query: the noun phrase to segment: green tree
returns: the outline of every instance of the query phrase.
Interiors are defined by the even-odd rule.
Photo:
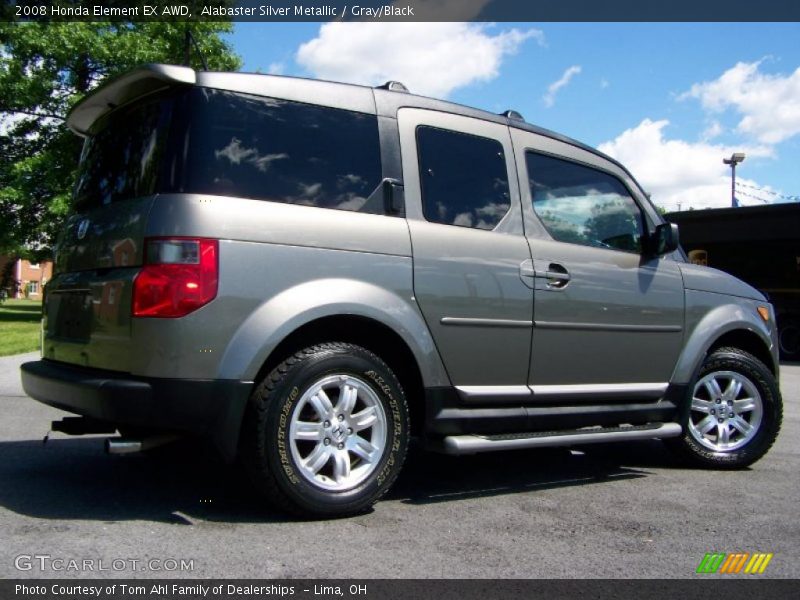
[[[183,64],[186,24],[171,22],[126,23],[70,22],[66,23],[0,23],[0,192],[0,254],[25,255],[37,258],[46,255],[67,212],[82,141],[65,127],[65,119],[69,109],[87,93],[107,79],[143,64],[156,62]],[[236,70],[242,62],[221,35],[232,30],[232,23],[191,23],[191,31],[211,70]],[[191,67],[200,68],[200,60],[193,51]]]

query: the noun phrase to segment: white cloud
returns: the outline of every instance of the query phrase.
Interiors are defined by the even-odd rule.
[[[627,166],[647,192],[651,193],[653,202],[669,210],[730,206],[730,168],[722,163],[722,159],[736,151],[746,152],[748,159],[773,156],[771,148],[763,145],[730,147],[706,142],[693,143],[677,139],[666,139],[663,131],[670,123],[666,120],[653,121],[645,118],[637,127],[627,130],[613,140],[600,145],[599,149]],[[755,181],[740,178],[737,174],[737,181],[759,187]],[[742,204],[758,203],[745,201],[742,197]]]
[[[719,122],[715,120],[710,123],[706,128],[701,135],[702,141],[709,141],[715,138],[724,133],[724,128]]]
[[[545,40],[541,31],[533,29],[526,30],[508,29],[491,36],[490,26],[484,24],[448,23],[331,22],[321,26],[317,37],[301,45],[296,54],[296,61],[318,78],[372,85],[376,85],[389,80],[401,81],[414,93],[444,98],[456,89],[473,83],[490,81],[497,76],[504,57],[515,53],[526,40],[533,39],[543,44]]]
[[[268,65],[267,73],[271,75],[283,75],[285,71],[285,64],[281,62],[273,62]]]
[[[548,86],[547,93],[543,96],[543,100],[546,107],[552,107],[555,102],[555,98],[558,91],[568,85],[574,76],[581,73],[581,66],[577,65],[574,65],[565,70],[560,79],[559,79]]]
[[[763,144],[776,144],[800,133],[800,67],[789,75],[776,75],[764,74],[758,70],[763,60],[751,63],[740,62],[726,71],[717,80],[694,84],[690,90],[679,96],[680,100],[695,98],[700,100],[704,108],[714,112],[720,112],[731,107],[742,116],[737,128],[739,132],[750,135]]]
[[[602,78],[600,82],[600,85],[601,89],[605,89],[609,87],[610,86],[610,82],[606,79],[604,78]]]

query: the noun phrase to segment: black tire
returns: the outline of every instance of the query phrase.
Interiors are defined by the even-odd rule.
[[[779,319],[779,346],[782,359],[793,361],[800,359],[800,321],[791,319],[788,319],[783,325]]]
[[[688,388],[686,402],[682,408],[681,421],[683,431],[682,436],[665,440],[668,446],[688,464],[700,467],[731,470],[745,468],[763,457],[772,446],[780,430],[782,418],[782,400],[776,379],[770,370],[754,356],[737,348],[726,347],[717,349],[706,358]],[[760,402],[760,416],[756,418],[757,409],[740,413],[732,408],[726,408],[727,402],[723,397],[719,403],[712,394],[705,395],[703,382],[718,377],[723,381],[728,377],[724,373],[733,373],[744,386],[738,397],[742,403],[751,395],[747,393],[748,381]],[[709,437],[716,437],[716,443],[701,433],[703,421],[708,418],[712,427],[716,427],[715,420],[721,423],[720,418],[725,419],[726,427],[731,432],[730,449],[719,449],[720,435],[709,432]],[[752,433],[745,433],[733,426],[727,427],[728,415],[733,415],[756,425]],[[701,402],[708,401],[709,413],[705,415],[704,404],[699,411],[692,410],[694,395],[701,397]],[[702,438],[707,441],[703,444],[698,438]]]
[[[363,512],[387,492],[397,477],[404,461],[409,439],[409,418],[406,400],[397,378],[380,358],[362,347],[344,343],[324,343],[299,351],[281,363],[258,384],[250,399],[243,423],[240,450],[241,460],[253,483],[273,504],[287,511],[304,516],[320,517],[343,516]],[[315,411],[314,394],[309,396],[313,387],[337,377],[359,385],[345,424],[354,426],[340,431],[334,419],[323,421]],[[386,442],[374,460],[360,459],[345,443],[355,442],[361,434],[355,422],[351,423],[350,414],[356,419],[355,406],[373,407],[373,414],[381,414],[383,425],[365,426],[366,435],[377,435]],[[311,457],[302,455],[304,441],[293,442],[290,434],[292,422],[315,420],[320,432],[311,452],[327,451],[331,457],[315,476],[304,463]],[[341,455],[348,464],[346,474],[357,483],[347,489],[324,489],[325,485],[346,485],[347,479],[323,470],[337,468]],[[341,391],[335,402],[330,397],[331,410],[337,411],[345,391]],[[329,427],[336,427],[336,436],[347,435],[346,439],[334,438]],[[363,481],[352,475],[360,468]],[[371,404],[363,405],[365,397]],[[320,448],[324,437],[325,447],[331,448]]]

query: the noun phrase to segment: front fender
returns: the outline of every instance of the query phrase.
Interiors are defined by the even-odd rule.
[[[386,289],[364,281],[342,278],[327,278],[302,283],[283,291],[262,304],[244,321],[230,341],[221,360],[219,378],[252,381],[270,354],[283,339],[302,326],[320,318],[341,315],[361,316],[379,322],[395,331],[405,342],[413,353],[421,372],[423,383],[426,387],[447,386],[449,381],[427,326],[413,300],[405,299]]]
[[[757,306],[765,304],[757,301],[707,292],[686,290],[686,329],[688,337],[671,379],[673,384],[685,384],[690,382],[714,342],[727,333],[744,330],[755,334],[769,350],[777,364],[775,329],[760,318],[756,310]],[[774,313],[770,322],[774,323]]]

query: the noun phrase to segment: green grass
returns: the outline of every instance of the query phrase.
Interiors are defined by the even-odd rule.
[[[40,336],[41,302],[29,300],[13,300],[9,299],[0,304],[0,356],[5,356],[38,350],[40,346]]]

